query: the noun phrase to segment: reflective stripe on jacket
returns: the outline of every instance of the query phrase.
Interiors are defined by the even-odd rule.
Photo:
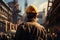
[[[45,28],[36,22],[27,22],[25,23],[21,23],[23,24],[19,25],[15,36],[15,40],[46,40],[46,36],[47,37]]]

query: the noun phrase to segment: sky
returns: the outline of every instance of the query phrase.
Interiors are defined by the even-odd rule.
[[[41,11],[45,8],[47,11],[47,4],[48,0],[27,0],[28,5],[31,5],[32,4],[36,6],[39,12],[40,11]],[[25,11],[25,0],[18,0],[19,6],[19,7],[21,10],[23,14]],[[7,2],[13,1],[11,0],[4,0]]]
[[[28,5],[32,5],[31,4],[35,5],[38,9],[38,11],[42,11],[42,9],[47,7],[47,1],[49,0],[27,0]],[[22,11],[26,10],[24,9],[25,5],[24,7],[25,3],[24,5],[25,1],[26,0],[18,0],[20,7],[22,10]]]

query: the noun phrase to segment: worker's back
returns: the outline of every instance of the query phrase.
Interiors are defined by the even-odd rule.
[[[44,27],[39,24],[36,22],[25,22],[27,23],[23,23],[20,25],[19,26],[16,33],[15,39],[18,40],[46,40],[46,35]]]

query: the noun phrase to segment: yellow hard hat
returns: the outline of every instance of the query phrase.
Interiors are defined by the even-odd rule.
[[[31,5],[26,8],[26,13],[32,12],[33,13],[38,13],[38,11],[36,7],[37,6]]]

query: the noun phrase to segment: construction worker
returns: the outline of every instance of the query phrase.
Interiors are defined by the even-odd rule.
[[[26,22],[19,25],[17,31],[16,30],[15,40],[46,40],[46,31],[44,27],[38,23],[37,22],[36,20],[38,12],[36,7],[33,5],[31,5],[26,8],[26,12],[27,16],[26,15],[27,19]]]

